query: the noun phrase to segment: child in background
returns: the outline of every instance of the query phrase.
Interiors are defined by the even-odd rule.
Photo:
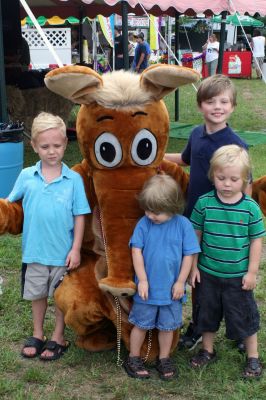
[[[195,368],[202,367],[216,360],[216,354],[213,347],[215,335],[219,328],[221,320],[225,318],[226,334],[228,339],[245,341],[247,356],[247,362],[243,374],[243,378],[256,378],[262,375],[262,365],[259,359],[257,345],[257,332],[259,328],[259,315],[253,292],[256,286],[256,282],[262,250],[262,237],[266,235],[259,206],[254,200],[243,192],[248,183],[251,171],[249,158],[245,149],[235,145],[228,145],[222,147],[215,152],[210,162],[209,177],[216,189],[199,198],[190,217],[202,247],[202,252],[199,257],[195,256],[191,278],[192,287],[197,280],[199,284],[198,289],[199,310],[197,323],[203,339],[202,348],[191,360],[191,366]]]
[[[236,105],[236,90],[231,80],[227,77],[223,75],[214,75],[202,81],[198,89],[197,96],[197,101],[198,107],[203,116],[204,124],[195,128],[192,132],[185,148],[182,153],[172,154],[166,154],[165,158],[182,166],[190,166],[190,174],[186,208],[184,215],[189,218],[196,202],[199,197],[213,189],[213,183],[208,178],[208,173],[210,164],[210,160],[214,152],[222,146],[230,144],[235,144],[247,149],[247,144],[228,126],[227,122]],[[188,327],[187,331],[181,338],[181,342],[186,348],[193,349],[201,339],[201,333],[197,329],[197,314],[198,310],[197,301],[197,286],[192,291],[192,321]],[[251,184],[246,186],[246,193],[251,194]],[[238,343],[238,347],[240,351],[244,350],[243,343]]]
[[[130,341],[130,353],[123,366],[130,377],[145,379],[149,377],[149,372],[144,366],[140,356],[141,348],[145,338],[147,330],[157,328],[159,332],[159,355],[156,366],[161,379],[169,380],[174,377],[176,370],[170,358],[170,354],[173,338],[173,332],[182,325],[182,306],[181,299],[184,294],[184,287],[192,266],[193,254],[200,251],[196,235],[188,219],[180,215],[183,207],[182,195],[176,182],[169,175],[156,175],[146,182],[142,191],[139,196],[139,205],[146,213],[137,224],[130,240],[130,244],[136,277],[137,291],[135,295],[132,309],[129,316],[129,320],[134,326],[131,332]]]
[[[21,352],[23,357],[32,358],[39,356],[43,360],[54,360],[60,358],[68,348],[69,344],[64,338],[64,316],[60,309],[55,305],[56,318],[54,331],[50,341],[46,341],[43,330],[44,320],[47,308],[47,297],[52,297],[56,284],[66,270],[72,270],[78,267],[80,263],[80,250],[84,234],[85,214],[90,213],[90,209],[81,177],[75,172],[69,169],[62,161],[67,144],[66,127],[61,117],[46,113],[41,113],[33,120],[31,139],[31,145],[40,158],[36,165],[22,170],[8,198],[10,202],[22,199],[24,215],[22,246],[22,259],[24,267],[22,273],[22,293],[24,299],[32,301],[33,329],[33,336],[28,338]]]

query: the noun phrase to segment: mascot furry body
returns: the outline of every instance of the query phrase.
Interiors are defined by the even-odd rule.
[[[77,343],[80,347],[93,351],[108,349],[115,347],[118,335],[129,349],[129,338],[132,326],[127,320],[131,304],[130,296],[135,292],[132,263],[128,242],[137,221],[143,213],[139,208],[136,197],[147,179],[162,170],[175,178],[185,194],[188,181],[188,175],[178,166],[163,160],[168,140],[169,126],[169,116],[162,98],[179,86],[197,81],[199,77],[198,72],[186,68],[167,65],[156,65],[148,68],[140,75],[122,71],[114,72],[101,76],[91,69],[80,66],[67,66],[47,73],[45,83],[50,90],[76,103],[82,104],[77,119],[77,134],[80,147],[84,160],[74,168],[83,178],[88,199],[93,213],[86,217],[86,226],[82,249],[82,262],[80,268],[66,276],[55,293],[55,300],[64,313],[66,324],[72,327],[78,335]],[[16,234],[21,232],[23,221],[23,212],[20,202],[12,204],[0,199],[0,233],[8,232]],[[265,188],[266,177],[254,183],[254,198],[266,207]],[[158,354],[158,343],[156,333],[152,340],[149,358],[153,359]],[[179,340],[177,331],[173,343],[173,349]],[[147,354],[147,341],[143,347],[143,355]]]

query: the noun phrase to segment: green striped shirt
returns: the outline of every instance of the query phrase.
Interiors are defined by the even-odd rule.
[[[248,270],[250,244],[252,239],[254,239],[265,236],[265,230],[260,209],[257,203],[247,195],[243,195],[242,199],[238,202],[234,204],[224,204],[217,196],[216,191],[211,191],[198,199],[191,216],[191,221],[195,230],[202,231],[202,240],[201,245],[202,251],[199,255],[198,267],[204,271],[218,277],[229,278],[243,276]]]

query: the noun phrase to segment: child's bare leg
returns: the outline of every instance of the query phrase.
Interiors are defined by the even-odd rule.
[[[132,357],[139,357],[140,355],[141,348],[145,339],[146,334],[146,330],[140,329],[139,327],[135,326],[134,326],[131,332],[130,339],[130,352],[129,356]]]
[[[247,356],[249,358],[258,358],[258,354],[257,337],[257,333],[253,334],[253,335],[246,338],[245,341]]]
[[[192,368],[199,368],[209,364],[210,363],[214,362],[216,359],[216,354],[214,351],[214,345],[215,333],[213,332],[206,332],[202,333],[202,348],[195,356],[194,355],[190,361],[190,364]]]
[[[214,350],[213,347],[214,343],[215,333],[213,332],[204,332],[202,335],[202,348],[212,354]]]
[[[135,326],[134,326],[131,332],[130,337],[130,350],[129,357],[140,357],[141,348],[145,339],[146,334],[146,330],[140,329],[139,327]],[[145,376],[149,376],[149,374],[148,370],[141,368],[137,373],[137,375],[141,376],[141,375]]]
[[[44,319],[47,307],[47,298],[42,298],[44,299],[33,300],[32,303],[32,307],[33,329],[33,337],[43,340],[44,339],[43,332],[43,327]],[[36,348],[34,347],[25,347],[23,350],[23,354],[27,355],[28,356],[32,356],[37,353],[36,352]]]
[[[172,379],[173,377],[176,373],[176,369],[171,362],[169,358],[170,354],[170,352],[173,340],[173,331],[159,331],[158,337],[159,345],[159,358],[157,362],[157,366],[156,367],[159,373],[160,378],[165,380]]]
[[[262,374],[263,367],[261,362],[259,359],[258,351],[257,346],[257,333],[247,337],[244,341],[246,346],[247,358],[246,366],[245,367],[242,376],[246,379],[253,379],[260,378]]]
[[[56,306],[55,307],[55,311],[56,317],[55,328],[51,338],[52,341],[54,341],[59,344],[65,346],[66,344],[64,337],[64,328],[65,330],[64,316],[60,309]],[[42,353],[42,356],[47,357],[52,356],[54,353],[51,351],[47,349]]]
[[[55,305],[56,319],[56,323],[54,331],[52,336],[52,340],[53,340],[60,344],[65,345],[64,334],[65,324],[64,320],[64,316],[61,310],[56,306]]]
[[[159,359],[166,358],[168,358],[169,357],[172,344],[173,340],[173,331],[159,331],[158,337],[159,343]]]

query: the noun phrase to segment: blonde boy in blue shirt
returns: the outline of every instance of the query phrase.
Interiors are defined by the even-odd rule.
[[[40,159],[35,166],[23,169],[16,182],[12,191],[8,197],[9,202],[13,202],[21,199],[24,213],[22,244],[22,260],[24,264],[22,279],[22,288],[23,298],[32,301],[33,329],[33,336],[27,339],[21,353],[23,357],[32,358],[39,356],[43,360],[54,360],[60,358],[68,348],[69,344],[64,338],[64,316],[60,309],[55,305],[56,318],[54,331],[50,341],[46,341],[43,329],[44,320],[47,308],[47,298],[52,296],[57,282],[66,270],[73,270],[80,265],[80,251],[84,232],[85,218],[84,214],[91,213],[81,177],[75,172],[69,169],[62,161],[67,144],[66,127],[61,118],[48,113],[40,113],[34,120],[32,125],[31,144],[35,152],[39,155]]]

